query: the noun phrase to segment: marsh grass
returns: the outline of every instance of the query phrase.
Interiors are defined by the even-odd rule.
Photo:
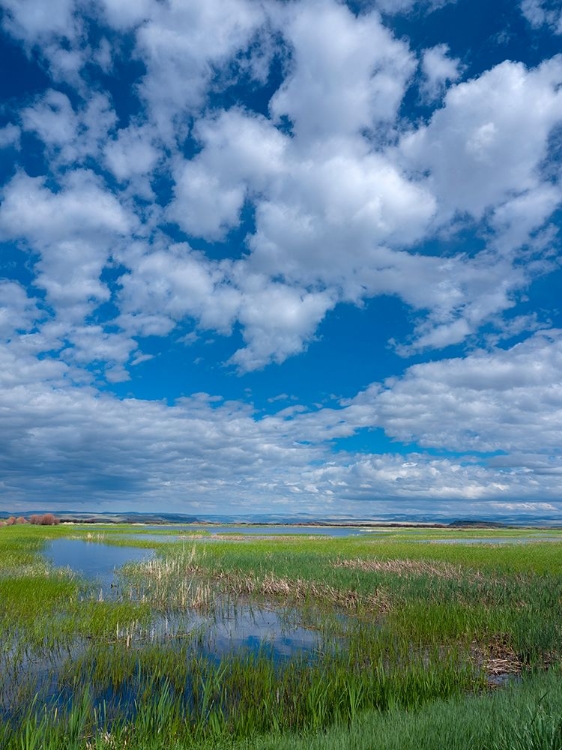
[[[0,735],[1,748],[159,748],[205,747],[290,748],[411,748],[438,747],[524,748],[560,747],[560,719],[551,696],[561,697],[560,676],[555,667],[562,657],[562,557],[557,543],[494,547],[419,544],[422,533],[391,532],[383,537],[329,539],[296,537],[223,541],[211,545],[197,539],[176,543],[121,538],[124,530],[60,527],[8,527],[0,531],[0,708],[4,717]],[[86,539],[90,541],[157,548],[157,558],[123,568],[115,598],[99,602],[92,587],[69,572],[47,566],[40,554],[46,542],[66,535]],[[257,650],[213,651],[212,626],[253,606],[285,613],[287,628],[302,627],[317,634],[316,649],[279,660],[266,642]],[[522,682],[489,696],[490,677],[520,675]]]

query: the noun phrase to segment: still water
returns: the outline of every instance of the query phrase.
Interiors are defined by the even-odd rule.
[[[188,610],[165,615],[155,615],[147,631],[136,633],[133,640],[164,641],[202,629],[205,633],[204,644],[200,650],[208,656],[219,658],[224,654],[242,649],[249,652],[267,651],[277,660],[291,657],[297,653],[314,652],[318,647],[318,635],[317,628],[308,629],[301,626],[294,614],[281,607],[260,606],[226,601],[222,601],[214,608],[211,616]],[[127,563],[147,561],[154,556],[154,550],[129,547],[118,547],[97,542],[72,539],[56,539],[51,542],[44,555],[55,566],[69,568],[99,588],[104,597],[119,598],[128,589],[118,573],[119,568]]]
[[[369,534],[380,534],[389,533],[384,529],[378,529],[351,527],[323,526],[298,526],[292,525],[274,526],[270,525],[256,526],[240,526],[226,525],[222,526],[189,524],[175,524],[171,526],[146,524],[139,533],[158,531],[165,531],[169,535],[205,532],[211,535],[221,534],[250,535],[262,535],[266,536],[285,535],[322,535],[333,537],[359,536]]]
[[[107,588],[114,582],[116,570],[128,562],[139,562],[149,559],[154,555],[154,550],[141,549],[130,547],[119,547],[81,540],[71,539],[57,539],[51,542],[45,553],[45,557],[56,567],[68,567],[83,577],[101,584],[103,588]]]

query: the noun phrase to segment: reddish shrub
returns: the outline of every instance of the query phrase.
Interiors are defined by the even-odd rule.
[[[28,523],[35,525],[58,525],[61,521],[51,513],[47,513],[45,514],[32,514],[26,522],[25,518],[21,517],[18,519],[14,518],[13,523]]]
[[[15,517],[11,516],[5,522],[7,526],[10,526],[15,525],[16,521]]]
[[[55,525],[59,522],[58,521],[52,513],[47,513],[42,516],[40,522],[41,525]]]

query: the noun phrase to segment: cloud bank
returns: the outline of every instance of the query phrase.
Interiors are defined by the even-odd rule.
[[[334,0],[208,0],[203,3],[56,0],[1,0],[3,43],[19,50],[31,73],[1,110],[0,147],[2,153],[0,307],[2,506],[13,507],[83,503],[225,512],[347,512],[366,516],[379,508],[446,507],[447,502],[495,514],[510,504],[546,503],[559,510],[561,337],[555,307],[527,301],[536,284],[557,284],[561,187],[562,57],[504,59],[476,75],[447,38],[427,48],[394,31],[394,13],[420,20],[437,17],[445,3],[365,3],[359,8]],[[286,408],[274,399],[283,389],[284,367],[311,368],[320,336],[329,340],[332,323],[344,308],[365,309],[383,299],[397,300],[406,312],[406,326],[387,320],[387,350],[373,350],[370,340],[356,341],[356,356],[389,361],[370,385],[354,380],[354,361],[340,390],[356,395],[324,401],[296,396]],[[203,360],[205,342],[223,341],[212,389],[176,392],[150,368],[169,350],[179,351],[174,372]],[[547,3],[527,0],[513,10],[536,36],[560,34],[558,11]],[[151,399],[143,395],[140,372],[152,382]],[[227,397],[233,379],[242,383],[236,398]],[[252,383],[253,394],[243,395],[244,382]]]

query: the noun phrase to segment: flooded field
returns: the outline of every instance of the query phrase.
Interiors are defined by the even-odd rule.
[[[217,595],[203,605],[201,597],[209,592],[209,587],[192,576],[190,583],[192,598],[186,597],[184,608],[173,608],[152,618],[149,626],[129,630],[131,643],[179,639],[198,634],[200,653],[216,658],[238,651],[258,652],[266,651],[276,659],[284,658],[304,652],[319,652],[319,622],[309,623],[309,628],[301,627],[298,610],[284,608],[279,604],[266,606],[238,600],[227,595]],[[101,542],[62,538],[51,541],[44,552],[44,557],[57,567],[70,569],[83,579],[91,596],[111,597],[115,601],[141,601],[147,597],[147,593],[137,577],[132,577],[121,569],[126,565],[154,560],[154,550],[112,546]],[[153,536],[142,534],[143,539]]]
[[[232,528],[234,538],[217,532],[218,544],[207,544],[208,535],[176,534],[167,529],[10,528],[0,532],[0,746],[9,750],[129,748],[133,750],[233,747],[260,747],[260,736],[280,749],[291,746],[293,734],[350,731],[366,717],[394,715],[395,711],[427,710],[445,699],[461,713],[492,690],[520,702],[544,689],[544,679],[555,680],[548,690],[555,691],[562,646],[562,537],[552,533],[457,533],[396,529],[328,537],[324,534],[266,535],[255,526],[240,544],[241,528]],[[481,715],[496,701],[491,692],[487,704],[478,704]]]

